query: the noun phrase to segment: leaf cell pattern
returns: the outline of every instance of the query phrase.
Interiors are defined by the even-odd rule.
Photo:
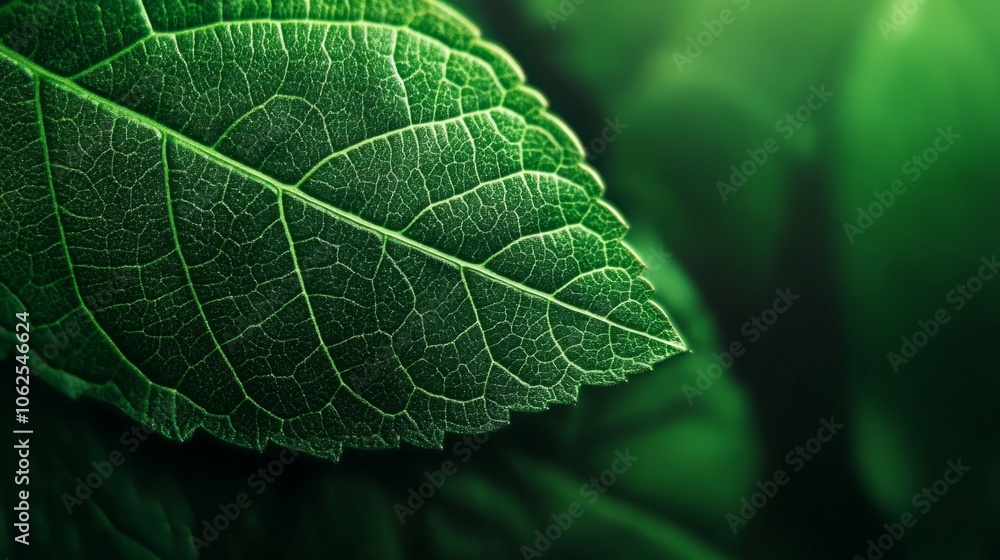
[[[197,428],[239,445],[260,449],[270,441],[336,460],[345,447],[439,446],[445,431],[472,433],[494,429],[508,421],[509,413],[574,401],[581,384],[611,384],[685,349],[664,312],[652,302],[642,264],[623,242],[627,226],[604,200],[601,180],[583,161],[583,149],[505,52],[481,39],[473,26],[445,6],[431,1],[74,0],[66,3],[14,2],[0,9],[0,219],[0,327],[9,329],[14,310],[29,309],[38,346],[33,349],[47,380],[71,394],[94,394],[171,437],[185,439]]]

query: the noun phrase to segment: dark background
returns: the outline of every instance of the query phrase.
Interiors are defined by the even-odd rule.
[[[181,445],[152,435],[71,514],[62,500],[114,450],[126,450],[119,437],[134,426],[123,414],[92,400],[74,401],[39,383],[32,387],[32,547],[37,557],[192,558],[191,538],[242,491],[254,500],[202,553],[201,558],[519,558],[573,501],[585,510],[541,555],[547,558],[853,558],[909,511],[917,521],[883,558],[1000,558],[996,501],[1000,496],[996,405],[999,278],[958,311],[947,296],[999,250],[997,154],[1000,118],[1000,6],[984,1],[802,3],[785,0],[715,1],[573,0],[454,1],[457,6],[520,61],[529,79],[581,138],[608,185],[608,197],[634,226],[628,242],[647,261],[661,301],[693,350],[619,387],[582,389],[579,405],[517,416],[476,451],[453,435],[442,450],[348,451],[339,465],[300,456],[258,496],[246,478],[279,458],[278,450],[252,454],[201,436]],[[887,358],[942,307],[952,317],[915,357],[895,371]],[[924,515],[911,500],[958,459],[973,469]],[[781,468],[791,480],[733,535],[728,518]],[[797,473],[785,458],[832,416],[846,427]],[[395,508],[449,459],[458,470],[401,525]],[[579,487],[614,463],[616,450],[640,457],[591,505]],[[739,340],[747,351],[699,397],[685,395],[721,351]],[[718,186],[772,137],[781,145],[737,191],[721,196]],[[768,308],[784,288],[801,298],[752,344],[743,326]],[[932,147],[941,127],[962,136],[914,181],[903,166]],[[853,242],[845,232],[898,179],[907,187]],[[807,103],[815,87],[834,92],[788,139],[780,121]],[[693,52],[700,33],[722,28]],[[0,399],[12,399],[11,383],[3,383]],[[719,25],[724,9],[735,18]]]

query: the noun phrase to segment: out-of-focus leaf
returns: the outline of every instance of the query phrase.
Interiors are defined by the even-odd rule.
[[[846,298],[843,310],[850,336],[853,379],[856,465],[888,521],[896,521],[903,512],[916,512],[919,524],[907,533],[911,558],[987,558],[990,544],[983,538],[998,521],[996,473],[990,470],[999,457],[995,429],[995,399],[1000,383],[992,372],[965,365],[995,346],[996,332],[983,327],[994,323],[1000,299],[1000,277],[985,284],[970,302],[956,290],[982,271],[983,261],[1000,253],[997,209],[1000,205],[995,158],[1000,118],[1000,45],[995,38],[1000,11],[994,3],[945,1],[922,3],[913,15],[898,14],[898,3],[882,2],[865,24],[862,38],[849,64],[850,69],[837,110],[839,170],[839,201],[830,233],[839,242]],[[914,495],[943,476],[948,461],[960,458],[973,469],[924,517],[913,502]],[[903,338],[913,341],[922,321],[935,336],[916,335],[921,348],[904,348]],[[947,324],[934,321],[939,309],[946,313]],[[905,193],[891,194],[895,181]]]

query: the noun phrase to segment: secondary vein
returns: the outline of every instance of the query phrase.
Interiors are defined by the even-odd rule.
[[[4,45],[0,45],[0,55],[33,72],[38,77],[81,97],[113,110],[120,115],[159,131],[195,152],[229,169],[233,169],[273,190],[276,194],[283,193],[297,198],[316,208],[322,209],[344,221],[436,258],[461,270],[471,270],[501,284],[559,306],[626,332],[638,335],[679,350],[686,350],[683,345],[612,321],[608,318],[559,300],[549,294],[506,278],[483,266],[468,262],[429,246],[418,243],[397,232],[370,222],[356,215],[308,195],[297,186],[285,184],[263,173],[225,155],[215,151],[188,137],[144,115],[85,89],[71,80],[50,71]]]

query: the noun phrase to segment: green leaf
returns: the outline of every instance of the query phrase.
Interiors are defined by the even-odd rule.
[[[586,509],[543,558],[615,557],[625,543],[644,557],[698,560],[743,557],[724,517],[760,480],[760,445],[745,392],[727,372],[691,404],[682,392],[721,351],[716,328],[699,295],[675,259],[660,262],[655,252],[638,254],[651,262],[649,275],[679,328],[696,351],[659,364],[653,374],[634,377],[621,386],[591,389],[578,406],[558,408],[545,415],[524,415],[509,428],[485,437],[448,435],[444,452],[411,449],[359,456],[336,465],[302,455],[279,471],[272,468],[285,454],[276,448],[261,454],[221,448],[204,436],[184,445],[153,436],[135,446],[134,423],[88,399],[71,401],[42,385],[32,389],[32,421],[37,432],[46,435],[36,460],[42,483],[32,487],[32,504],[54,504],[32,515],[32,538],[44,543],[49,556],[66,560],[87,559],[106,551],[114,558],[319,558],[334,557],[396,559],[411,558],[508,560],[523,557],[522,545],[534,546],[537,534],[576,501]],[[626,449],[639,458],[595,504],[580,495],[580,487],[603,471]],[[400,511],[433,473],[448,463],[456,469],[421,507],[400,520]],[[209,543],[205,528],[242,492],[250,495],[251,504]],[[77,491],[87,494],[86,479],[116,452],[125,458],[80,506],[71,500]],[[656,247],[652,229],[638,221],[629,237],[639,247]],[[265,489],[249,483],[248,476],[270,467],[275,474]],[[16,523],[16,512],[9,508],[0,521]],[[219,468],[202,469],[207,460]],[[209,544],[200,548],[192,537]]]
[[[581,384],[613,384],[685,348],[642,277],[643,263],[621,242],[627,227],[602,199],[603,186],[574,135],[556,118],[507,54],[480,38],[474,26],[434,1],[277,1],[269,3],[151,0],[40,2],[7,4],[0,11],[0,170],[7,179],[0,204],[4,235],[0,236],[0,328],[11,331],[12,310],[30,310],[38,373],[71,395],[97,395],[172,438],[186,439],[198,428],[239,445],[260,449],[270,441],[336,460],[344,447],[387,448],[400,442],[439,447],[444,432],[482,432],[505,424],[511,410],[538,410],[575,400]]]

